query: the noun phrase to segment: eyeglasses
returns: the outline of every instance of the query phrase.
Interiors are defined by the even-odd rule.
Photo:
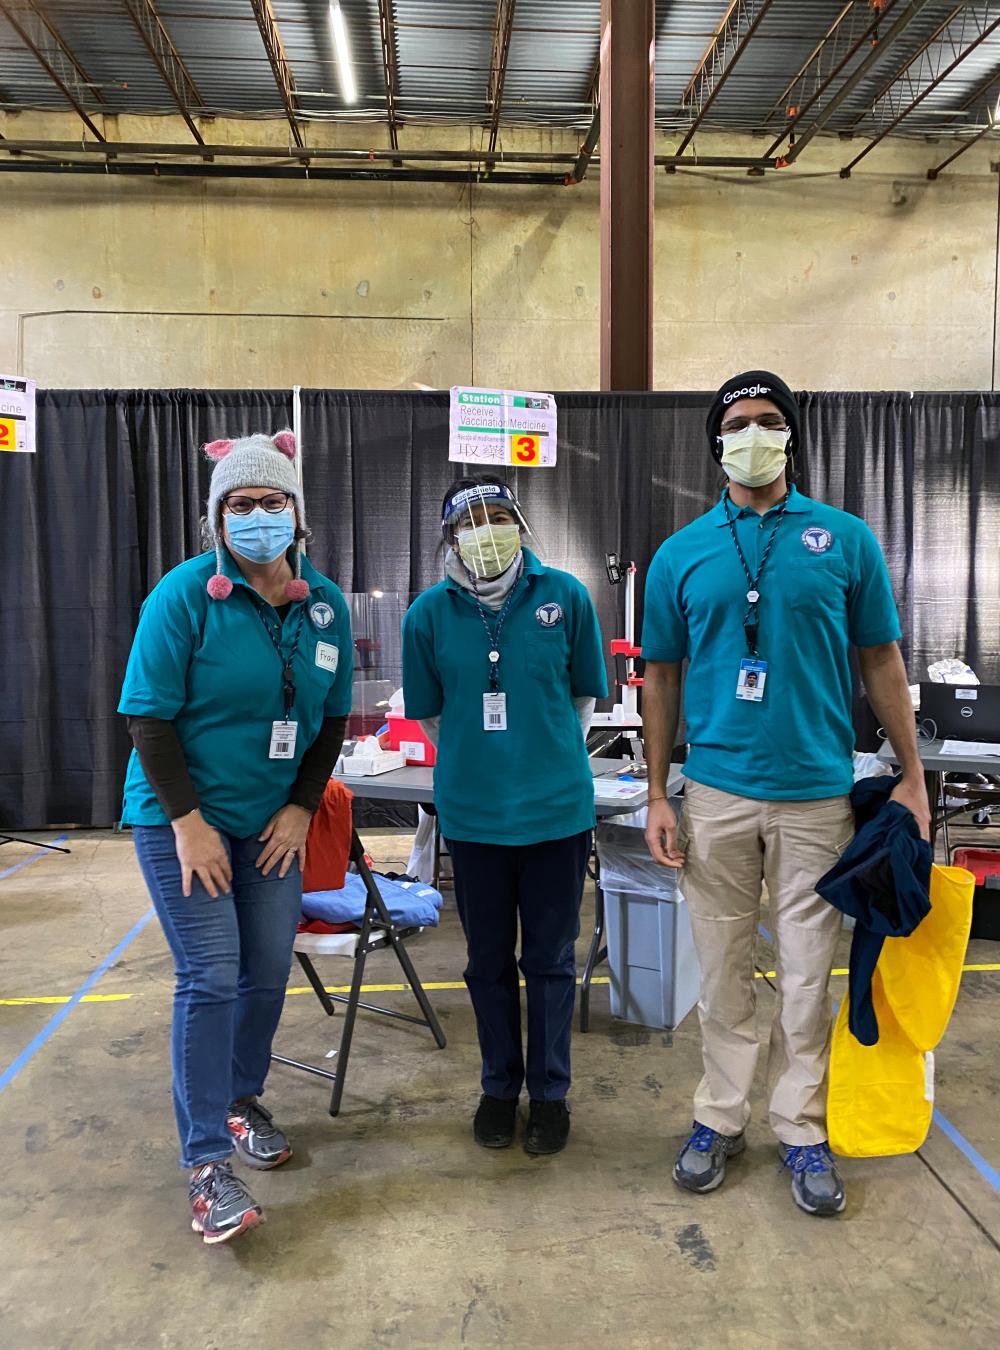
[[[763,430],[783,431],[788,429],[787,423],[781,414],[765,414],[753,418],[743,417],[735,417],[723,423],[720,429],[722,435],[742,432],[751,425],[755,424]]]
[[[235,515],[242,516],[248,515],[258,507],[269,513],[276,514],[285,510],[291,498],[291,494],[283,492],[274,492],[260,499],[239,495],[230,495],[223,498],[223,502],[230,512]]]

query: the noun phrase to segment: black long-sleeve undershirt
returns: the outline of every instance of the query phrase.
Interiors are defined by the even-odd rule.
[[[144,773],[163,811],[171,822],[200,807],[200,798],[191,778],[176,729],[171,721],[142,716],[128,716],[128,729]],[[326,717],[315,740],[305,751],[288,801],[312,813],[316,811],[343,744],[347,717]]]

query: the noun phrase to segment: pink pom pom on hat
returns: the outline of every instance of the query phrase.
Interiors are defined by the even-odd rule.
[[[294,500],[298,530],[306,529],[304,500],[294,465],[297,449],[294,433],[286,428],[272,437],[259,433],[237,439],[218,439],[203,446],[205,456],[215,463],[211,478],[207,515],[207,523],[216,555],[216,572],[207,582],[207,590],[213,600],[224,600],[232,593],[233,584],[223,571],[223,533],[221,527],[221,513],[224,496],[242,487],[270,488],[287,493]],[[291,602],[304,601],[309,595],[309,584],[301,576],[301,551],[296,547],[294,551],[294,577],[286,584],[285,593]]]

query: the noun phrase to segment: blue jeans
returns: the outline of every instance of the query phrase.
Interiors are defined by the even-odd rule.
[[[570,1052],[576,988],[575,941],[579,934],[579,914],[592,837],[589,831],[565,838],[526,846],[510,846],[449,840],[457,905],[467,942],[468,964],[464,973],[474,1009],[483,1064],[482,1088],[489,1096],[516,1100],[525,1082],[532,1101],[564,1100],[570,1085]],[[521,942],[520,968],[525,978],[527,1009],[527,1057],[522,1049],[521,1008],[516,953],[519,919]]]
[[[263,845],[254,837],[221,836],[231,860],[233,875],[232,890],[213,900],[195,876],[190,897],[183,897],[181,873],[171,826],[135,826],[132,831],[138,860],[174,959],[177,977],[172,1028],[173,1097],[181,1147],[181,1166],[189,1168],[230,1156],[233,1147],[226,1114],[234,1100],[261,1093],[269,1066],[272,1041],[281,1015],[301,908],[302,877],[296,860],[283,881],[277,878],[277,865],[266,878],[254,865]]]

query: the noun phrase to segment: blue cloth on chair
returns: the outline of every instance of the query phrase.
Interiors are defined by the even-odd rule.
[[[373,873],[374,880],[394,922],[403,927],[423,927],[438,926],[443,897],[440,892],[422,882],[410,882],[398,881]],[[348,872],[343,889],[308,892],[302,896],[302,910],[308,919],[317,919],[330,923],[362,923],[368,893],[361,875]]]

